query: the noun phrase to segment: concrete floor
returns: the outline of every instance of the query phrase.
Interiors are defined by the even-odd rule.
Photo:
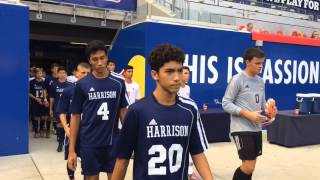
[[[307,146],[294,148],[286,148],[281,146],[269,144],[266,140],[266,133],[263,134],[264,140],[263,155],[258,158],[256,170],[253,176],[253,179],[260,180],[320,180],[320,174],[318,173],[320,168],[320,145]],[[0,157],[0,180],[67,180],[68,178],[66,174],[66,162],[63,158],[63,153],[56,152],[56,145],[55,136],[50,139],[41,138],[39,139],[30,138],[30,154],[15,156]],[[235,145],[232,143],[216,143],[210,144],[210,148],[206,153],[208,159],[216,180],[232,180],[233,171],[239,166],[240,162],[237,155]],[[132,180],[132,161],[127,174],[126,180]],[[80,173],[80,161],[76,175],[76,179],[80,180],[83,179]],[[102,174],[100,179],[107,179],[106,175]]]

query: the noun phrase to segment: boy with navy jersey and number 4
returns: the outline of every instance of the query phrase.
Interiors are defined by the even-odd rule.
[[[205,180],[209,180],[213,179],[204,151],[208,148],[207,142],[197,107],[194,101],[188,98],[178,97],[177,94],[181,86],[182,70],[184,59],[184,53],[180,49],[170,45],[161,45],[152,51],[148,61],[152,69],[151,73],[152,77],[156,82],[156,88],[151,95],[129,106],[124,122],[117,148],[117,159],[112,178],[112,180],[123,180],[125,176],[130,157],[134,150],[133,180],[184,180],[188,179],[188,169],[189,153],[191,154],[195,165],[201,176]]]
[[[115,157],[113,149],[114,144],[117,142],[118,131],[117,124],[119,118],[123,120],[127,109],[128,103],[125,86],[124,79],[119,75],[108,71],[106,66],[107,64],[107,56],[104,43],[100,41],[91,41],[86,48],[86,53],[92,68],[92,73],[77,82],[72,100],[71,109],[71,117],[70,138],[68,164],[69,168],[75,170],[77,163],[77,155],[75,151],[76,140],[79,133],[80,139],[80,145],[81,163],[82,171],[86,178],[86,180],[99,180],[99,172],[106,172],[109,180],[111,177],[115,161]],[[81,120],[79,119],[82,114]]]

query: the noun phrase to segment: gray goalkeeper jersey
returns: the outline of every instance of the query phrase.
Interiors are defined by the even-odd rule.
[[[252,77],[248,76],[244,71],[232,77],[230,83],[229,83],[222,101],[222,106],[225,111],[230,114],[231,118],[230,131],[233,132],[241,132],[245,131],[256,132],[261,130],[261,124],[251,121],[239,115],[241,109],[251,111],[258,111],[264,109],[266,104],[265,95],[265,87],[264,82],[262,78],[258,76]]]

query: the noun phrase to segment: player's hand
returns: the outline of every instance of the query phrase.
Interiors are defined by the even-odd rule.
[[[43,103],[43,104],[45,107],[49,107],[49,103],[46,99]]]
[[[36,102],[40,104],[41,106],[42,104],[42,100],[40,98],[36,98]]]
[[[257,111],[249,112],[251,111],[246,111],[244,115],[246,119],[247,118],[249,120],[259,123],[269,120],[268,119],[266,116],[262,115],[261,116],[261,111]]]
[[[69,139],[70,137],[70,128],[69,127],[65,127],[64,129],[66,134]]]
[[[74,152],[69,152],[67,163],[68,167],[72,170],[75,171],[77,166],[77,154]]]

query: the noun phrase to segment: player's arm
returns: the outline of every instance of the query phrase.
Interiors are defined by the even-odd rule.
[[[235,104],[234,103],[238,94],[239,93],[241,88],[239,84],[235,78],[233,78],[228,85],[224,96],[222,102],[222,106],[224,110],[225,111],[230,114],[235,115],[241,116],[251,121],[258,122],[264,121],[268,119],[267,118],[259,113],[261,113],[261,111],[253,112],[243,109]]]
[[[127,169],[129,163],[129,159],[119,159],[119,157],[116,161],[114,171],[113,169],[113,174],[111,180],[124,180]]]
[[[204,153],[199,153],[201,154],[194,155],[193,154],[192,159],[196,168],[203,180],[213,180],[213,177],[207,160],[206,155],[205,157]]]
[[[122,125],[124,122],[125,116],[127,112],[127,107],[122,108],[120,109],[120,113],[119,115]]]
[[[59,115],[60,121],[63,127],[68,138],[70,138],[70,129],[67,124],[67,120],[66,113],[62,113]]]
[[[135,95],[135,101],[139,101],[137,100],[141,99],[140,93],[140,89],[138,84],[137,83],[137,87]]]
[[[190,144],[189,148],[190,152],[191,155],[195,165],[202,178],[206,180],[212,180],[213,178],[208,162],[204,154],[204,150],[208,149],[208,143],[205,134],[200,115],[197,109],[195,109],[193,113],[197,116],[194,116],[193,123],[190,136],[190,140],[189,144]]]
[[[130,107],[129,108],[127,114],[125,118],[123,126],[121,131],[119,140],[117,146],[116,145],[117,158],[112,177],[112,180],[122,180],[126,177],[125,176],[130,158],[134,149],[137,139],[139,128],[138,130],[139,124],[139,120],[138,122],[137,116],[134,110]]]
[[[125,82],[121,82],[123,83],[122,87],[125,87],[121,89],[120,96],[120,107],[119,116],[122,124],[124,123],[124,119],[127,112],[127,107],[129,104],[128,96],[126,92],[126,88],[125,90],[126,87],[124,83]]]
[[[29,97],[34,100],[38,103],[41,104],[41,100],[42,99],[38,98],[30,93],[29,92]]]
[[[70,126],[70,135],[69,150],[68,163],[68,167],[73,170],[76,170],[77,164],[76,144],[76,143],[80,126],[80,114],[73,114],[71,115]]]

